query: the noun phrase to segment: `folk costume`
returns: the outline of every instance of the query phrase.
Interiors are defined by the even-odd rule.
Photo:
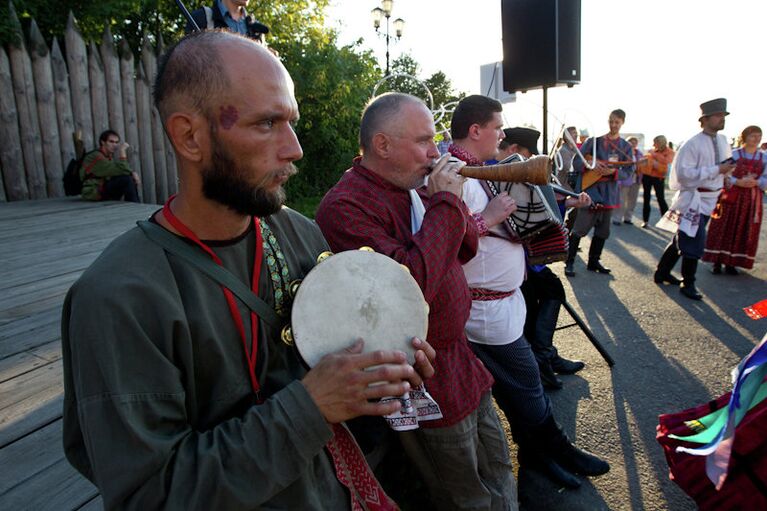
[[[65,301],[62,322],[64,381],[64,447],[68,461],[99,488],[106,509],[363,509],[387,510],[396,508],[379,487],[347,429],[341,424],[329,425],[300,381],[307,371],[294,347],[280,340],[281,325],[287,323],[290,309],[288,283],[303,276],[314,266],[317,256],[328,248],[315,224],[285,207],[279,213],[254,221],[246,232],[231,241],[206,242],[174,235],[157,224],[144,223],[117,238],[71,288]],[[248,285],[276,313],[277,323],[257,316],[216,282],[179,255],[170,252],[147,236],[158,230],[202,257],[214,259],[237,279]]]
[[[570,276],[575,275],[574,264],[581,238],[587,235],[593,227],[594,231],[589,252],[587,269],[601,273],[611,273],[599,261],[606,241],[609,237],[612,211],[621,207],[618,181],[629,181],[636,171],[633,161],[633,146],[621,137],[611,138],[607,135],[595,138],[588,138],[581,148],[583,155],[592,155],[596,151],[596,161],[614,164],[632,162],[618,166],[615,172],[611,175],[600,177],[598,181],[584,190],[592,200],[592,206],[578,210],[571,234],[565,273]],[[577,158],[573,163],[574,168],[582,175],[585,171],[585,165]]]
[[[368,246],[406,266],[420,287],[430,308],[427,340],[436,350],[435,373],[428,383],[428,390],[442,410],[443,419],[423,423],[418,430],[397,433],[405,451],[424,479],[436,508],[516,509],[516,493],[506,440],[491,401],[492,376],[469,348],[464,329],[471,305],[471,296],[461,266],[477,253],[478,231],[464,203],[456,196],[447,192],[438,192],[429,197],[399,188],[363,166],[359,157],[323,199],[317,211],[316,220],[333,251],[338,252]],[[420,228],[413,228],[416,221],[422,221]],[[412,212],[421,209],[422,216]]]
[[[477,255],[462,266],[472,294],[471,314],[466,326],[466,333],[472,349],[494,377],[493,394],[497,403],[508,419],[515,442],[519,445],[519,465],[539,467],[557,483],[576,488],[580,483],[572,472],[596,476],[609,470],[607,464],[573,446],[554,418],[551,403],[543,389],[535,355],[524,334],[526,311],[525,298],[520,290],[527,274],[525,250],[519,239],[503,222],[491,228],[479,227],[480,237]],[[463,193],[464,200],[478,226],[485,225],[481,214],[495,195],[490,183],[470,178],[465,181]],[[452,155],[473,166],[484,164],[458,145],[454,144],[449,148]]]
[[[751,155],[742,148],[734,150],[732,156],[737,165],[727,186],[722,190],[715,209],[711,216],[703,258],[704,261],[722,265],[752,269],[758,246],[763,212],[763,191],[767,189],[767,155],[758,149]],[[750,188],[735,187],[734,181],[750,174],[758,178],[758,186]]]
[[[654,277],[656,283],[668,282],[674,284],[680,284],[670,273],[679,258],[683,257],[682,266],[683,281],[681,291],[686,296],[699,300],[701,297],[694,285],[698,261],[703,255],[706,241],[706,226],[715,207],[723,184],[723,177],[719,170],[719,164],[731,156],[731,150],[724,135],[719,134],[711,135],[701,132],[691,138],[681,146],[673,162],[669,178],[669,187],[676,191],[670,208],[655,226],[676,233],[660,258]]]

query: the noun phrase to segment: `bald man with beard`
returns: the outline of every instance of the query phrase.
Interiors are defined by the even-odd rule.
[[[291,315],[286,285],[304,276],[328,247],[314,223],[284,206],[284,186],[302,153],[292,125],[299,117],[292,81],[282,64],[258,43],[238,35],[210,31],[186,36],[161,59],[155,86],[155,103],[179,161],[180,192],[146,222],[117,238],[71,288],[65,301],[62,325],[63,362],[65,375],[64,444],[68,461],[98,487],[106,509],[388,509],[397,509],[380,487],[343,422],[356,416],[389,414],[401,409],[398,401],[381,403],[379,397],[401,394],[433,373],[434,351],[423,341],[415,340],[416,367],[408,364],[403,353],[386,350],[362,354],[362,341],[324,358],[312,369],[307,371],[294,347],[281,341],[280,333]],[[184,253],[209,261],[251,291],[247,307],[233,292],[189,263]]]

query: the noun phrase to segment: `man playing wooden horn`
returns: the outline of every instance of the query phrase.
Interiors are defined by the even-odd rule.
[[[493,406],[491,396],[492,376],[470,350],[464,330],[472,301],[461,266],[476,254],[478,241],[477,227],[461,198],[464,179],[455,172],[463,164],[452,164],[444,157],[430,173],[427,187],[422,186],[434,159],[440,156],[433,138],[436,134],[432,114],[420,99],[405,94],[389,93],[373,99],[363,112],[360,128],[361,157],[355,158],[352,166],[322,200],[315,218],[334,251],[371,247],[405,265],[421,288],[430,308],[428,342],[436,348],[435,375],[428,381],[428,390],[442,409],[443,419],[423,423],[419,429],[398,434],[405,451],[426,482],[436,509],[517,509],[516,492],[506,439]]]
[[[479,248],[476,256],[463,267],[472,295],[471,315],[465,329],[472,349],[494,376],[493,394],[499,406],[509,420],[514,438],[519,446],[519,464],[540,468],[558,484],[576,488],[580,483],[573,473],[595,476],[610,470],[607,463],[573,445],[554,419],[551,403],[543,389],[536,359],[524,334],[526,309],[525,300],[520,290],[526,275],[526,253],[519,239],[503,224],[517,206],[505,193],[496,194],[489,184],[470,178],[464,186],[464,199],[480,232]],[[454,142],[449,149],[454,156],[473,166],[496,157],[499,143],[505,136],[501,114],[502,106],[497,100],[475,94],[461,100],[453,113],[451,129]],[[511,135],[520,134],[517,128]]]
[[[619,108],[611,112],[608,120],[610,132],[600,137],[590,138],[581,146],[581,152],[585,155],[591,155],[596,151],[596,160],[593,171],[599,175],[597,182],[584,190],[592,199],[591,207],[580,209],[576,217],[570,238],[568,258],[565,267],[565,275],[575,276],[574,264],[581,238],[587,235],[593,227],[594,233],[589,250],[587,269],[599,273],[608,274],[612,271],[601,264],[600,259],[606,241],[609,236],[612,212],[620,207],[618,181],[625,181],[633,175],[635,168],[632,155],[633,150],[630,144],[620,136],[620,130],[625,121],[625,112]],[[582,173],[586,170],[580,158],[573,161],[574,169]]]
[[[406,363],[405,353],[382,350],[361,355],[362,342],[324,358],[307,372],[295,348],[279,339],[287,317],[276,312],[291,308],[285,301],[291,280],[303,278],[327,246],[315,224],[283,206],[283,185],[295,171],[292,163],[303,155],[291,123],[299,117],[291,78],[278,60],[256,41],[226,32],[205,31],[186,36],[162,58],[154,87],[155,102],[178,159],[180,190],[152,219],[115,240],[70,290],[63,309],[62,334],[65,393],[64,410],[64,448],[70,463],[97,485],[107,509],[200,509],[241,510],[270,509],[352,509],[389,510],[397,508],[377,483],[343,421],[362,415],[386,415],[401,409],[399,401],[380,402],[377,398],[400,394],[422,381],[416,371],[430,377],[434,352],[424,341],[416,341],[416,369]],[[230,282],[209,277],[193,262],[195,258],[230,276]],[[156,239],[175,241],[162,246]]]

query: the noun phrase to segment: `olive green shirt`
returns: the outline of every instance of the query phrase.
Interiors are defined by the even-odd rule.
[[[86,200],[96,201],[101,200],[101,187],[105,180],[115,176],[126,175],[130,175],[132,172],[125,157],[115,161],[107,157],[99,150],[95,150],[85,155],[83,159],[83,163],[80,169],[80,176],[83,183],[81,197]]]
[[[70,289],[63,308],[62,335],[65,384],[64,445],[68,460],[100,489],[106,509],[236,510],[267,509],[349,509],[350,501],[346,489],[337,481],[332,463],[324,448],[333,433],[299,380],[306,372],[295,349],[280,341],[279,330],[260,321],[257,373],[266,401],[257,405],[251,389],[243,347],[220,286],[179,258],[168,254],[135,227],[115,240]],[[284,253],[292,279],[302,278],[315,264],[316,257],[328,247],[314,223],[287,208],[266,219]],[[252,228],[239,239],[210,245],[231,272],[247,283],[251,281],[255,236]],[[273,306],[273,289],[265,264],[261,265],[259,296]],[[250,345],[249,311],[238,302]]]

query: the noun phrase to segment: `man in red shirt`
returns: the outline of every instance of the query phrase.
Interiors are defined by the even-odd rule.
[[[406,266],[421,288],[430,308],[427,341],[436,349],[435,374],[428,383],[428,390],[440,406],[444,418],[421,423],[419,429],[398,434],[404,448],[426,482],[436,507],[440,509],[517,509],[516,491],[506,439],[491,400],[492,377],[469,348],[464,329],[470,311],[471,297],[461,265],[474,257],[478,246],[478,229],[461,198],[464,179],[456,173],[463,163],[454,164],[442,159],[431,171],[433,160],[440,156],[433,139],[436,135],[432,114],[421,100],[407,94],[391,93],[375,98],[364,110],[360,128],[361,155],[324,198],[317,212],[316,220],[332,249],[337,252],[368,246]],[[427,187],[422,186],[427,173],[429,178]]]

